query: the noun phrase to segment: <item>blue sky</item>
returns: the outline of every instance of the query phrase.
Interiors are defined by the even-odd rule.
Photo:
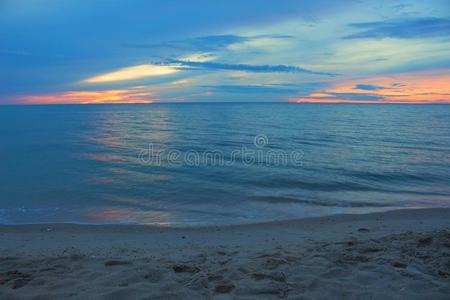
[[[446,0],[419,1],[415,0],[385,1],[352,0],[342,1],[319,0],[311,1],[194,1],[156,0],[152,1],[22,0],[2,0],[0,6],[0,103],[89,103],[257,101],[332,102],[395,102],[406,103],[450,102],[450,3]]]

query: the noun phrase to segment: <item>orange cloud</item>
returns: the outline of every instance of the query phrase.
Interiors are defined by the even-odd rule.
[[[21,97],[22,102],[26,104],[91,104],[114,103],[120,104],[135,103],[151,103],[155,101],[152,98],[152,94],[147,87],[142,86],[132,87],[133,88],[123,89],[92,91],[71,91],[52,94],[38,95],[32,95]]]
[[[434,103],[450,103],[450,69],[443,69],[441,70],[432,70],[410,73],[405,73],[390,75],[340,81],[335,82],[331,87],[324,90],[316,91],[305,97],[291,97],[289,101],[301,103],[307,102],[312,103],[415,103],[419,104]]]

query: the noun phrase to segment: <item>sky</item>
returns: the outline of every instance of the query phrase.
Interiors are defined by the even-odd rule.
[[[340,1],[330,0],[303,1],[297,0],[226,0],[146,0],[115,1],[99,0],[0,0],[0,104],[122,103],[191,102],[269,102],[368,103],[450,103],[450,0],[344,0]]]

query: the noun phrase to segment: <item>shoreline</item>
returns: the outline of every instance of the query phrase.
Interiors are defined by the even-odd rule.
[[[370,219],[372,215],[383,215],[386,217],[389,215],[403,214],[403,212],[422,211],[430,211],[428,212],[439,214],[438,211],[446,210],[450,211],[450,207],[407,207],[405,208],[396,208],[388,210],[360,213],[337,213],[320,216],[311,216],[298,218],[294,218],[282,220],[265,221],[245,223],[239,223],[215,225],[166,225],[144,224],[129,222],[107,223],[99,223],[67,222],[58,222],[54,223],[50,222],[34,223],[0,223],[0,230],[4,227],[36,227],[41,226],[62,227],[69,226],[92,227],[129,227],[135,229],[143,228],[152,229],[175,229],[180,230],[197,229],[220,228],[243,227],[269,225],[281,225],[286,223],[313,222],[314,220],[334,218],[340,218],[345,219],[350,218],[353,216],[361,216]],[[407,217],[408,212],[401,217]]]
[[[58,224],[0,225],[0,298],[30,299],[39,295],[44,299],[65,297],[99,299],[131,298],[174,299],[192,298],[207,299],[246,299],[313,298],[380,297],[388,290],[392,290],[387,298],[443,298],[450,293],[450,276],[448,262],[450,255],[450,208],[432,208],[428,209],[403,209],[379,213],[338,215],[253,224],[192,227],[166,227],[124,224],[106,225]]]

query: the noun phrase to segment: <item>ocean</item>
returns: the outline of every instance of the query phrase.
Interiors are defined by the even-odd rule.
[[[94,224],[131,223],[167,226],[187,226],[253,223],[347,213],[365,213],[403,208],[450,207],[450,105],[392,105],[263,103],[182,103],[176,104],[122,105],[80,105],[0,106],[0,224],[38,223],[90,223]]]

